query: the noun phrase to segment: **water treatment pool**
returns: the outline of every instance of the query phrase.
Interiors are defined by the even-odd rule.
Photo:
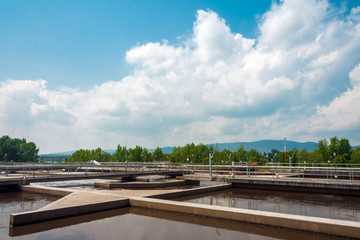
[[[181,201],[211,205],[225,206],[228,207],[249,209],[292,214],[317,217],[321,217],[344,220],[356,221],[360,221],[360,202],[358,197],[342,196],[338,195],[316,194],[299,193],[291,192],[273,191],[234,188],[226,190],[204,194],[175,199]]]
[[[34,210],[38,209],[45,206],[58,199],[59,198],[55,196],[23,192],[9,192],[5,193],[0,193],[0,239],[4,239],[8,235],[9,229],[10,213],[16,213]]]
[[[40,240],[55,239],[59,240],[64,239],[90,239],[94,240],[113,239],[170,239],[174,240],[179,239],[251,239],[259,240],[270,239],[298,239],[302,238],[319,240],[336,239],[340,239],[326,236],[288,230],[230,221],[224,221],[201,217],[137,208],[132,207],[84,215],[40,223],[17,227],[9,228],[9,217],[10,213],[20,212],[38,209],[54,201],[58,197],[22,192],[14,192],[12,193],[0,193],[1,218],[0,239],[36,239]],[[221,191],[222,196],[227,191]]]
[[[121,209],[85,215],[41,223],[11,228],[9,232],[10,236],[0,236],[1,239],[10,239],[49,240],[53,239],[60,240],[65,239],[84,240],[89,239],[93,240],[112,239],[138,239],[149,240],[156,239],[161,240],[170,239],[174,240],[187,239],[207,240],[212,239],[252,239],[256,240],[297,239],[301,238],[319,240],[324,240],[335,239],[330,237],[302,232],[280,229],[229,221],[223,221],[199,217],[145,209],[135,208],[123,208]]]

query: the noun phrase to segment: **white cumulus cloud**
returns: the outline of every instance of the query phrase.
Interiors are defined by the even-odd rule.
[[[37,142],[43,152],[96,147],[113,148],[118,144],[130,146],[140,145],[148,147],[180,145],[190,142],[247,141],[262,139],[290,138],[296,140],[318,140],[324,137],[324,132],[340,135],[350,129],[356,132],[349,140],[360,144],[359,102],[360,43],[359,7],[352,9],[346,16],[325,0],[286,0],[274,4],[269,11],[263,15],[259,23],[259,36],[255,39],[248,39],[241,34],[232,32],[225,19],[210,10],[198,10],[191,35],[185,41],[172,45],[165,41],[137,45],[127,51],[125,59],[133,68],[133,73],[118,81],[107,81],[86,91],[68,88],[47,89],[45,80],[7,80],[0,83],[0,131],[5,134],[27,137]]]

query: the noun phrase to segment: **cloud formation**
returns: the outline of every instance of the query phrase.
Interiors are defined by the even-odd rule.
[[[54,90],[47,89],[45,80],[7,80],[0,83],[0,133],[29,138],[39,144],[41,152],[63,151],[82,147],[91,148],[96,147],[113,148],[118,144],[130,146],[140,145],[148,147],[180,145],[191,142],[204,142],[249,141],[261,139],[280,139],[284,137],[298,141],[317,140],[332,136],[349,137],[352,144],[360,144],[360,110],[360,6],[346,13],[325,1],[284,0],[278,4],[274,3],[269,11],[263,15],[259,23],[259,36],[255,39],[245,38],[242,34],[232,32],[226,21],[211,10],[198,10],[192,34],[184,41],[173,46],[167,42],[152,42],[135,46],[126,53],[126,60],[133,68],[133,73],[118,81],[105,82],[86,91],[64,87]],[[345,135],[350,131],[357,133],[350,136]]]

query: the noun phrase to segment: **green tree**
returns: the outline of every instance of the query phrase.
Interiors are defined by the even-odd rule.
[[[321,163],[322,161],[322,156],[319,151],[315,151],[317,150],[308,152],[309,156],[309,160],[310,158],[309,163],[310,161],[315,164],[317,163]]]
[[[27,162],[34,161],[37,159],[38,151],[40,150],[36,147],[35,143],[31,142],[28,143],[24,142],[20,147],[20,153],[22,157],[21,158],[25,161]]]
[[[0,138],[0,161],[4,161],[25,162],[32,162],[37,159],[37,157],[39,149],[37,148],[35,143],[31,142],[26,142],[26,139],[22,139],[16,138],[13,139],[8,136],[4,136]]]
[[[310,157],[309,151],[308,153],[305,149],[303,149],[299,151],[298,154],[298,162],[296,162],[301,164],[305,161],[309,163],[310,162],[312,162],[312,159]]]
[[[159,147],[157,147],[153,153],[153,157],[154,161],[163,161],[164,159],[164,154],[161,148]]]
[[[181,147],[173,147],[172,151],[170,155],[170,161],[179,163],[182,162],[182,151]]]
[[[142,162],[142,156],[143,148],[141,146],[137,146],[133,149],[130,148],[129,160],[133,162]]]
[[[249,161],[254,162],[256,162],[260,164],[264,163],[264,161],[263,157],[261,153],[255,149],[251,149],[247,152],[246,153],[246,157],[247,157]]]
[[[330,138],[329,153],[330,156],[339,155],[339,140],[336,135],[335,137]]]
[[[91,160],[90,150],[81,149],[76,151],[66,160],[69,162],[87,162]]]
[[[318,144],[314,145],[318,148],[314,151],[317,151],[321,156],[321,161],[323,162],[327,162],[329,158],[329,151],[328,144],[326,139],[323,139],[319,141]]]
[[[344,138],[343,138],[339,140],[336,135],[335,137],[331,138],[330,137],[329,154],[330,156],[334,162],[339,163],[346,163],[350,162],[351,150],[351,146],[349,140]]]
[[[237,154],[239,159],[239,161],[245,162],[246,160],[246,151],[243,145],[240,145],[237,150]]]
[[[116,151],[113,155],[112,157],[112,161],[121,162],[125,162],[127,159],[129,153],[128,152],[127,148],[124,146],[120,146],[118,143]]]
[[[209,155],[208,147],[205,145],[201,143],[200,142],[193,150],[192,157],[193,157],[192,161],[195,163],[204,163],[205,159],[208,161],[208,153]]]
[[[360,164],[360,146],[358,146],[352,151],[351,156],[351,163],[356,164]]]
[[[141,153],[141,161],[144,162],[149,162],[153,161],[152,154],[145,148],[144,147]]]

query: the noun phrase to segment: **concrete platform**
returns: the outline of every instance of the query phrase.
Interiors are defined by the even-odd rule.
[[[120,178],[118,177],[129,179],[134,179],[139,176],[158,175],[166,175],[175,177],[176,176],[182,176],[184,172],[179,170],[154,171],[147,171],[123,172],[100,172],[102,173],[94,172],[74,172],[65,174],[61,174],[33,175],[31,171],[27,174],[20,175],[16,174],[15,177],[10,175],[0,178],[0,187],[13,186],[18,186],[19,188],[24,185],[28,185],[31,183],[39,182],[60,181],[76,180],[89,179],[103,179]]]
[[[35,187],[26,186],[26,191],[30,191],[47,194],[54,193],[58,196],[67,193],[67,195],[52,203],[44,207],[34,211],[10,214],[10,225],[14,226],[46,221],[56,219],[74,216],[89,213],[102,211],[130,206],[129,205],[129,199],[121,196],[107,193],[89,192],[76,191],[71,193],[69,191],[60,189],[58,192],[51,187],[47,193],[45,187],[40,187],[40,191]]]
[[[329,235],[356,238],[360,238],[360,223],[356,222],[304,216],[269,212],[225,207],[181,202],[177,202],[166,200],[143,198],[134,198],[130,198],[130,205],[132,206],[159,210],[179,213],[206,217],[251,223],[283,228],[299,230],[308,232],[319,233]]]
[[[53,203],[38,210],[15,214],[11,214],[9,223],[13,226],[18,226],[62,218],[103,211],[113,209],[120,209],[126,207],[137,207],[184,214],[191,216],[195,215],[208,218],[212,218],[232,221],[237,222],[244,222],[269,226],[323,234],[337,236],[353,238],[360,238],[360,222],[338,220],[323,218],[277,213],[262,211],[207,205],[166,200],[167,199],[231,188],[231,184],[220,185],[190,189],[158,190],[110,190],[78,191],[66,189],[60,189],[32,186],[24,186],[24,191],[33,191],[50,194],[51,193],[64,197]]]
[[[360,185],[359,181],[350,182],[348,181],[345,182],[340,180],[334,181],[328,181],[325,179],[318,179],[314,180],[308,179],[301,179],[301,181],[293,178],[239,178],[235,179],[229,179],[233,186],[238,188],[259,189],[266,190],[289,191],[299,192],[314,193],[319,193],[341,195],[356,196],[360,196]]]
[[[94,185],[95,187],[109,189],[119,188],[130,189],[143,189],[156,188],[160,188],[178,186],[185,185],[187,184],[185,180],[172,180],[174,181],[160,182],[118,182],[120,183],[112,182],[107,183],[101,182],[95,182]]]

